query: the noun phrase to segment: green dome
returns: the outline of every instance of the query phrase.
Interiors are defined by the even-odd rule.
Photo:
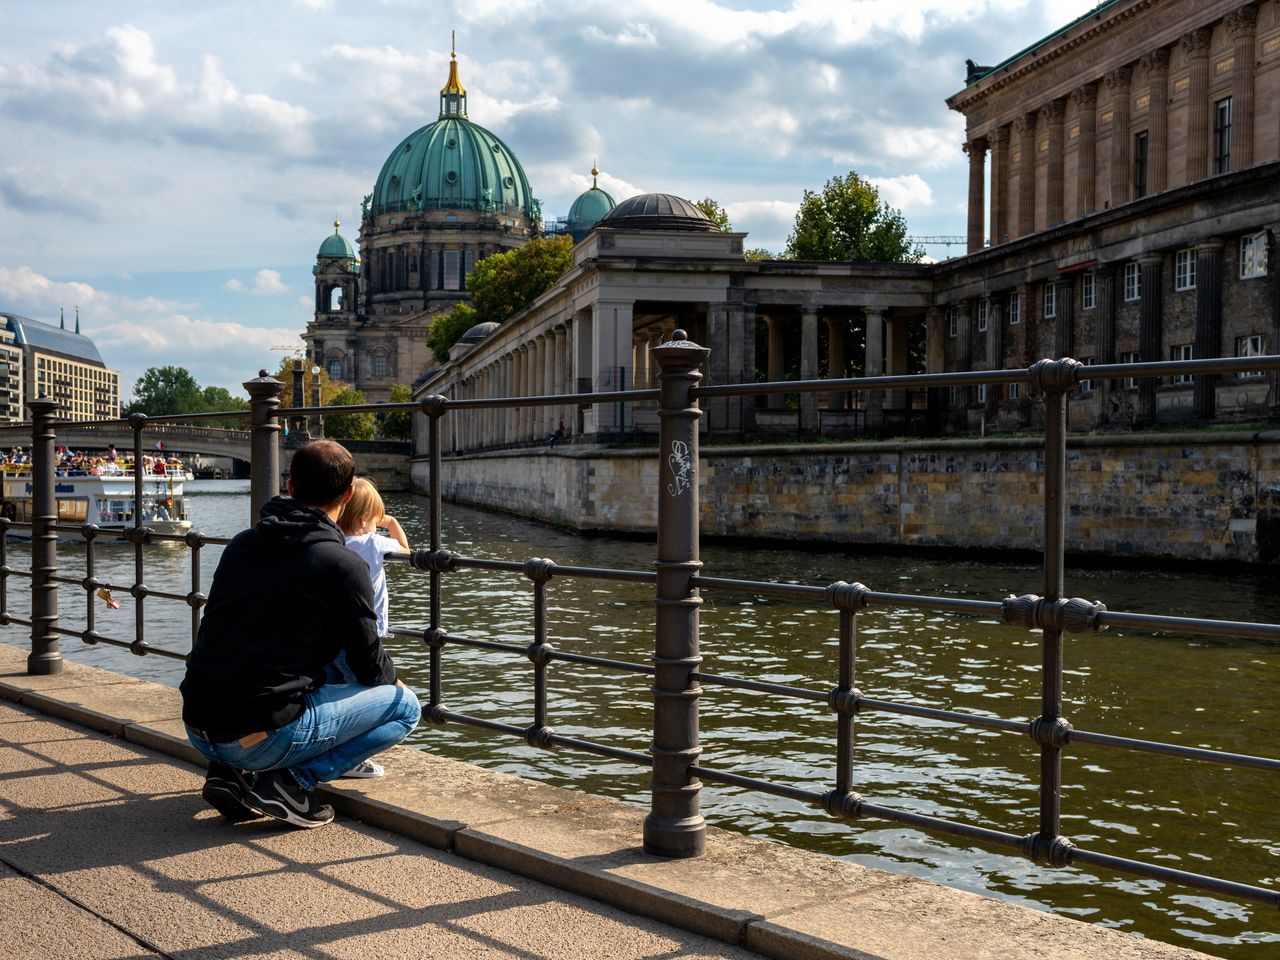
[[[334,234],[329,236],[322,242],[317,256],[322,258],[327,257],[335,258],[356,259],[356,254],[350,242],[338,232],[340,221],[334,220]]]
[[[594,186],[578,196],[571,206],[567,219],[575,241],[581,240],[590,230],[616,206],[614,199],[606,192]]]
[[[464,118],[449,116],[428,124],[408,136],[389,156],[376,180],[369,208],[370,215],[437,210],[474,210],[499,212],[539,219],[526,175],[514,154],[495,134]]]

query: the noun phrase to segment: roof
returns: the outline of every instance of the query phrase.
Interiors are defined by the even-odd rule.
[[[1103,0],[1092,9],[1044,37],[993,66],[972,67],[966,79],[966,86],[979,81],[1067,33],[1080,23],[1097,17],[1108,8],[1125,0]]]
[[[355,252],[349,241],[339,233],[340,221],[334,220],[334,233],[326,238],[322,243],[318,252],[318,257],[330,257],[352,259],[356,258]]]
[[[682,198],[667,194],[651,193],[632,197],[621,202],[599,221],[599,226],[633,229],[667,229],[718,232],[718,228],[697,206]]]
[[[53,326],[43,322],[11,313],[0,313],[6,329],[14,333],[16,343],[21,346],[30,346],[41,351],[53,353],[105,367],[96,345],[86,336]]]

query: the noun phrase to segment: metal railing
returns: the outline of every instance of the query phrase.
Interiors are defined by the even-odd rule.
[[[1280,772],[1279,759],[1075,729],[1063,712],[1063,638],[1113,627],[1278,641],[1280,625],[1114,611],[1099,601],[1064,596],[1065,519],[1067,512],[1066,397],[1082,378],[1144,378],[1280,370],[1280,356],[1089,366],[1071,359],[1042,360],[1025,369],[751,384],[699,385],[708,350],[688,341],[679,330],[673,340],[651,351],[659,373],[657,389],[516,398],[424,398],[421,402],[350,407],[348,412],[412,410],[425,415],[427,428],[429,549],[392,556],[429,576],[429,625],[424,631],[392,627],[396,637],[423,641],[429,652],[429,691],[424,716],[433,723],[455,723],[519,738],[534,747],[572,749],[650,769],[651,806],[643,827],[644,849],[660,856],[695,857],[705,849],[705,824],[700,811],[700,783],[707,781],[789,798],[847,820],[874,818],[987,844],[1051,867],[1083,865],[1159,880],[1276,907],[1280,904],[1277,890],[1084,849],[1061,833],[1062,752],[1082,745],[1164,755],[1191,761]],[[701,399],[749,394],[960,387],[978,384],[1019,384],[1043,394],[1046,413],[1044,451],[1043,592],[986,600],[883,592],[845,581],[817,586],[704,576],[699,556],[698,427]],[[446,549],[442,540],[441,441],[445,418],[475,411],[529,406],[657,400],[659,421],[656,570],[627,570],[568,565],[537,557],[521,562],[471,557]],[[49,673],[60,670],[59,636],[128,646],[135,654],[183,655],[146,645],[142,601],[151,597],[188,603],[195,637],[204,598],[199,591],[198,550],[203,544],[223,542],[197,534],[163,538],[144,528],[135,509],[135,528],[114,534],[135,545],[135,583],[118,587],[138,599],[136,635],[132,643],[103,637],[94,629],[91,611],[84,631],[58,626],[57,585],[77,585],[90,593],[104,584],[93,576],[93,542],[108,534],[92,526],[58,525],[53,487],[54,400],[31,401],[35,489],[32,520],[26,525],[0,520],[0,531],[27,525],[33,540],[31,573],[12,570],[0,551],[0,623],[31,627],[30,672]],[[989,617],[1041,632],[1040,713],[1027,721],[875,698],[856,686],[858,615],[874,607]],[[877,803],[855,791],[854,733],[860,714],[878,712],[1029,737],[1039,754],[1038,815],[1034,831],[1020,832],[918,813]],[[704,671],[699,646],[699,611],[703,590],[819,602],[839,612],[838,658],[832,687],[825,691]],[[820,788],[787,785],[704,763],[699,740],[699,701],[704,687],[734,688],[821,704],[834,715],[834,775]],[[655,647],[648,663],[559,651],[548,636],[548,591],[553,581],[564,577],[654,585]],[[556,733],[548,710],[549,667],[561,662],[650,677],[653,691],[652,745],[646,752]],[[533,582],[533,611],[528,645],[449,633],[442,608],[442,579],[472,570],[504,572]],[[451,710],[442,697],[446,652],[451,646],[509,654],[532,663],[533,711],[527,722],[491,720]],[[278,418],[313,413],[311,408],[279,409],[280,384],[264,374],[244,385],[251,395],[252,515],[279,489]],[[144,585],[143,545],[155,539],[179,539],[194,551],[191,592],[185,596],[154,591]],[[82,581],[57,576],[57,534],[78,533],[87,541],[86,575]],[[13,576],[31,577],[32,618],[21,621],[8,610],[6,583]],[[140,455],[147,418],[133,417],[135,455]]]

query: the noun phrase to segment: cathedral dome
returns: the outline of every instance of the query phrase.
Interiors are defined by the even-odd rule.
[[[326,238],[321,244],[317,256],[323,258],[328,257],[335,258],[356,259],[355,251],[349,241],[339,233],[340,221],[334,220],[334,233]]]
[[[699,209],[689,201],[669,194],[651,193],[630,198],[621,202],[599,221],[600,226],[614,227],[628,229],[658,229],[718,232],[717,226]]]

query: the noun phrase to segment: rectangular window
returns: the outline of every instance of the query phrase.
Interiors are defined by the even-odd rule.
[[[983,332],[987,331],[988,327],[989,305],[988,301],[984,299],[978,302],[978,313],[977,328],[979,332]]]
[[[1093,379],[1081,379],[1079,386],[1081,393],[1090,393],[1094,391],[1095,387],[1095,383]],[[1091,357],[1083,358],[1082,362],[1087,367],[1095,364],[1095,359]]]
[[[464,250],[463,271],[464,277],[473,271],[475,264],[475,251],[471,249]]]
[[[1133,351],[1121,353],[1121,363],[1139,363],[1139,354]],[[1125,389],[1136,389],[1138,385],[1138,378],[1128,377],[1123,379],[1123,385]]]
[[[1238,337],[1236,341],[1236,356],[1242,358],[1255,357],[1265,355],[1264,346],[1264,339],[1262,335],[1249,335],[1251,336]],[[1238,374],[1240,379],[1259,378],[1266,376],[1264,371],[1248,371]]]
[[[340,360],[336,359],[332,359],[327,362],[328,375],[331,380],[340,380],[342,377],[342,364]]]
[[[375,355],[373,359],[373,376],[379,378],[385,378],[388,374],[388,358],[384,355]]]
[[[988,384],[978,384],[976,390],[977,403],[985,404],[987,400],[987,396]]]
[[[1146,195],[1148,187],[1148,134],[1145,130],[1135,135],[1134,146],[1134,199],[1142,198]]]
[[[1173,345],[1170,349],[1170,359],[1176,361],[1184,361],[1193,359],[1193,344],[1183,344]],[[1186,373],[1182,374],[1178,374],[1172,377],[1172,383],[1176,385],[1183,384],[1189,384],[1193,382],[1193,378],[1191,374]]]
[[[1020,384],[1016,383],[1010,383],[1008,386],[1008,400],[1015,400],[1019,399],[1020,393]]]
[[[1141,296],[1141,277],[1140,266],[1137,262],[1126,263],[1124,270],[1124,299],[1128,302],[1140,300]]]
[[[1085,273],[1082,279],[1082,294],[1081,301],[1083,310],[1090,310],[1096,308],[1096,276],[1092,273]]]
[[[1045,318],[1051,318],[1056,317],[1056,283],[1047,283],[1044,288],[1044,310],[1043,314]]]
[[[1214,147],[1214,174],[1223,174],[1230,171],[1231,128],[1232,102],[1231,97],[1220,100],[1215,104]]]
[[[958,335],[959,319],[959,308],[954,306],[949,309],[949,337],[955,337]]]
[[[1175,291],[1188,291],[1196,288],[1196,255],[1194,250],[1187,249],[1178,251],[1175,256]]]
[[[443,290],[461,290],[461,250],[444,250],[443,255]]]
[[[1010,325],[1016,325],[1020,323],[1020,295],[1017,291],[1010,294],[1009,305],[1009,321]]]
[[[1240,279],[1247,279],[1265,276],[1268,270],[1268,252],[1267,237],[1265,231],[1254,235],[1242,237],[1240,243]]]
[[[435,249],[431,249],[428,253],[428,289],[433,290],[439,289],[439,278],[440,274],[439,259],[439,251]]]

